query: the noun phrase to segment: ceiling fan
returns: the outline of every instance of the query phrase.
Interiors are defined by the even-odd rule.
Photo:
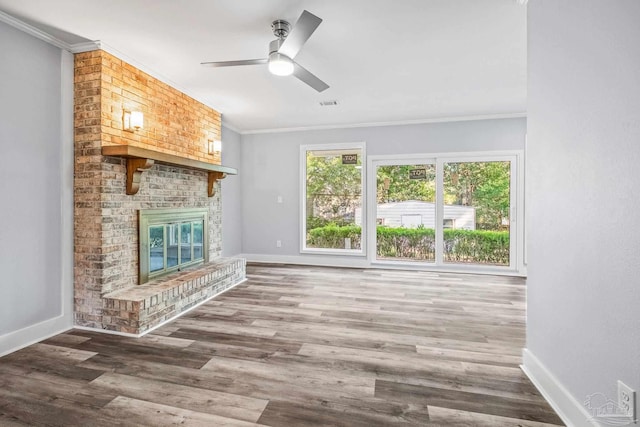
[[[319,92],[326,90],[329,86],[313,74],[301,66],[293,60],[308,39],[321,23],[322,19],[309,12],[304,10],[295,25],[291,27],[290,23],[284,20],[274,20],[271,26],[276,39],[269,43],[269,58],[259,59],[213,62],[201,62],[202,65],[213,67],[220,67],[267,64],[270,72],[275,75],[284,76],[293,75]]]

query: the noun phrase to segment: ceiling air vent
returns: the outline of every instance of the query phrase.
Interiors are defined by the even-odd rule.
[[[335,106],[338,104],[337,100],[328,100],[326,101],[321,101],[320,104],[322,106]]]

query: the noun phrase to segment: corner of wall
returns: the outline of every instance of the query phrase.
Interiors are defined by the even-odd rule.
[[[72,328],[72,317],[73,313],[65,311],[62,315],[22,329],[0,336],[0,357],[18,350],[68,330]]]
[[[222,230],[223,237],[222,250],[223,257],[234,257],[238,256],[242,253],[243,229],[243,188],[242,183],[244,170],[242,152],[242,134],[236,129],[224,123],[221,126],[222,131],[223,149],[222,153],[223,159],[223,163],[228,164],[238,169],[238,176],[228,177],[222,182],[221,187],[223,209]]]
[[[593,419],[592,415],[588,413],[585,407],[573,397],[563,385],[531,351],[525,348],[523,351],[523,364],[520,366],[523,371],[557,413],[564,423],[569,426],[582,427],[591,427],[599,425]]]

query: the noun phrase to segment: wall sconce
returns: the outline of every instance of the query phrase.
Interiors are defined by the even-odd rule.
[[[134,132],[138,130],[143,129],[143,123],[144,119],[143,117],[143,113],[139,111],[126,111],[125,109],[123,119],[123,128],[127,131]]]
[[[211,155],[220,154],[222,149],[222,142],[219,140],[209,140],[208,143],[208,154]]]

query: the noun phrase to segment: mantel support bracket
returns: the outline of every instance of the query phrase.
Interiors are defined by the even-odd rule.
[[[128,195],[133,195],[137,193],[139,189],[140,185],[141,176],[144,171],[150,169],[154,164],[154,160],[150,159],[142,158],[127,158],[127,170],[126,193]]]
[[[212,198],[215,194],[215,184],[217,180],[223,179],[226,177],[226,173],[222,172],[214,171],[210,171],[212,172],[208,172],[208,196]]]

